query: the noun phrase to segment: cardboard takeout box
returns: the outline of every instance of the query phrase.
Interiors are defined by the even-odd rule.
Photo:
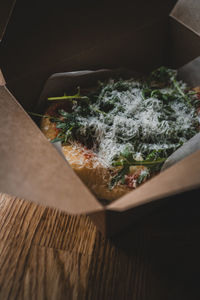
[[[4,75],[0,74],[0,129],[1,133],[0,156],[0,191],[26,199],[44,205],[57,208],[70,214],[88,214],[104,234],[111,235],[121,230],[136,219],[158,204],[162,203],[170,196],[178,197],[178,195],[198,189],[200,185],[200,150],[194,153],[123,197],[106,206],[99,203],[55,149],[47,140],[25,110],[33,111],[35,107],[45,81],[52,73],[79,70],[106,68],[128,67],[139,73],[151,70],[160,65],[167,65],[177,69],[200,55],[200,2],[196,0],[179,0],[169,15],[170,10],[174,1],[142,1],[140,5],[128,0],[122,8],[111,2],[112,6],[104,5],[87,8],[80,4],[78,13],[75,6],[58,8],[50,7],[48,11],[38,11],[38,18],[26,19],[27,25],[22,22],[27,9],[37,13],[40,4],[33,4],[28,8],[20,6],[21,1],[17,2],[0,47],[0,67]],[[4,18],[0,24],[3,28],[0,32],[2,37],[14,1],[4,1],[3,8],[0,12]],[[66,11],[69,13],[66,21],[63,17]],[[4,76],[7,83],[6,87]]]

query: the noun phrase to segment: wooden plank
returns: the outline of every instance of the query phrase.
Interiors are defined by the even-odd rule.
[[[70,216],[52,209],[42,207],[20,199],[1,194],[0,201],[0,299],[6,300],[23,299],[37,299],[59,300],[63,299],[82,300],[114,300],[118,299],[129,300],[160,300],[179,299],[183,300],[200,298],[199,284],[200,270],[200,259],[199,255],[200,249],[199,236],[200,232],[199,207],[198,201],[192,202],[191,196],[191,209],[185,204],[189,203],[182,198],[182,207],[168,204],[134,225],[121,235],[112,239],[105,239],[96,229],[88,217],[82,216],[78,217]]]

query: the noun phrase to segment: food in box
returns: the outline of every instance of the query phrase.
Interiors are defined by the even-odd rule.
[[[75,11],[77,18],[82,19],[83,37],[74,27],[74,14],[70,14],[72,22],[66,16],[66,10],[60,5],[42,12],[40,3],[23,7],[17,2],[0,48],[1,68],[6,80],[7,88],[4,81],[0,79],[0,117],[1,140],[0,155],[1,159],[0,178],[0,191],[72,214],[88,214],[103,233],[107,235],[112,235],[120,231],[137,219],[145,215],[150,207],[153,209],[158,205],[167,201],[171,204],[172,209],[176,209],[175,200],[185,197],[191,202],[191,198],[200,196],[192,192],[199,187],[200,181],[200,151],[196,151],[196,139],[189,144],[185,143],[187,154],[195,152],[175,165],[149,180],[133,191],[107,205],[103,206],[91,193],[35,125],[24,111],[33,111],[45,80],[52,74],[71,70],[90,69],[96,70],[103,67],[114,68],[121,66],[142,72],[151,70],[161,65],[167,65],[177,69],[189,62],[193,61],[191,68],[186,70],[184,78],[191,88],[199,85],[199,59],[193,60],[198,57],[200,49],[199,29],[200,25],[198,16],[199,6],[199,1],[193,0],[179,0],[171,12],[172,7],[175,3],[171,0],[163,2],[153,0],[153,3],[128,1],[133,9],[128,6],[123,6],[123,15],[121,3],[117,10],[122,18],[116,17],[112,27],[108,26],[111,20],[107,4],[96,9],[96,16],[100,16],[99,11],[109,22],[98,27],[100,18],[86,19],[82,9]],[[49,93],[52,88],[55,77],[49,81]],[[5,9],[0,9],[0,15],[5,14]],[[3,1],[3,7],[7,7],[8,1]],[[82,87],[81,82],[84,76],[79,76],[79,82]],[[35,14],[37,14],[37,27],[35,21]],[[185,157],[185,149],[180,156]],[[116,13],[116,4],[112,8]],[[57,88],[63,84],[57,82]],[[77,88],[77,84],[68,90]],[[48,97],[58,95],[50,93]],[[169,197],[173,197],[173,201],[168,201]],[[53,18],[48,17],[53,11]],[[175,159],[170,157],[170,164]],[[127,13],[132,17],[127,19]]]
[[[164,67],[160,67],[148,76],[139,78],[122,79],[123,73],[114,76],[104,81],[98,81],[95,86],[87,88],[83,86],[76,86],[77,91],[67,89],[63,96],[47,97],[45,114],[40,125],[42,131],[51,142],[62,142],[61,148],[65,157],[80,178],[99,200],[106,201],[112,201],[124,195],[157,174],[168,157],[199,131],[199,95],[198,90],[192,90],[183,82],[177,79],[177,71]],[[40,113],[35,115],[41,117]]]

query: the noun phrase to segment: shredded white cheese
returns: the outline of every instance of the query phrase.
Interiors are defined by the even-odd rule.
[[[171,101],[167,107],[163,101],[155,97],[150,97],[146,99],[143,98],[141,83],[136,81],[127,81],[129,88],[125,91],[112,90],[111,92],[101,92],[95,104],[95,109],[101,109],[102,101],[103,103],[115,101],[113,108],[109,110],[106,114],[101,114],[85,117],[80,116],[79,120],[81,124],[80,135],[86,135],[88,127],[93,132],[92,135],[94,142],[93,148],[102,163],[107,166],[110,166],[114,157],[118,155],[128,146],[135,155],[135,158],[142,157],[144,152],[149,151],[163,149],[176,149],[178,145],[175,141],[178,136],[181,142],[185,142],[188,138],[188,131],[194,128],[194,122],[197,118],[195,110],[193,107],[188,108],[186,104],[179,99]],[[172,88],[159,89],[163,93],[167,94],[172,93]],[[136,140],[141,142],[135,144]],[[183,84],[181,88],[186,88]]]

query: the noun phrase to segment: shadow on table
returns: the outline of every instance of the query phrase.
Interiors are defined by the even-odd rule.
[[[149,284],[147,282],[149,293],[149,299],[151,299],[150,294],[156,295],[155,289],[163,291],[164,289],[168,295],[162,296],[162,299],[200,299],[199,281],[200,275],[200,194],[199,190],[195,190],[191,193],[186,193],[179,197],[171,197],[170,201],[163,203],[161,207],[158,207],[148,215],[142,217],[130,227],[122,233],[111,239],[111,243],[121,252],[130,258],[138,256],[138,260],[141,265],[145,264],[146,273],[148,264],[151,276]],[[160,288],[163,284],[165,288]]]

